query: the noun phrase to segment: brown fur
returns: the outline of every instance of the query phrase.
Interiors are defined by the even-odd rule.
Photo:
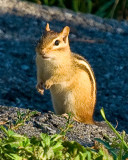
[[[46,31],[44,35],[37,46],[36,50],[37,54],[36,58],[37,70],[37,89],[42,95],[43,93],[43,85],[46,89],[50,89],[53,104],[56,114],[60,114],[72,112],[74,116],[74,119],[81,122],[89,124],[94,124],[93,116],[96,100],[96,83],[93,71],[90,66],[88,62],[81,56],[77,54],[72,53],[70,50],[69,42],[68,41],[69,27],[66,27],[59,33],[54,32],[50,30],[49,25],[46,26]],[[59,45],[55,45],[55,40],[59,40]]]

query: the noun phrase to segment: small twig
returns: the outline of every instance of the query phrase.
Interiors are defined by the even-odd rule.
[[[0,125],[3,125],[7,123],[9,121],[0,121]]]
[[[111,14],[111,18],[113,18],[115,10],[119,2],[119,0],[115,0],[115,2],[112,9]]]
[[[35,113],[33,112],[28,111],[24,116],[20,117],[22,119],[18,120],[20,121],[15,124],[11,124],[10,127],[10,129],[15,130],[19,128],[20,126],[24,125],[27,120],[29,120],[30,117],[38,113],[36,111]]]
[[[116,123],[115,130],[118,126],[118,121],[116,119]]]
[[[123,2],[122,7],[122,8],[123,14],[122,12],[123,19],[126,19],[126,0],[123,0],[122,4]]]

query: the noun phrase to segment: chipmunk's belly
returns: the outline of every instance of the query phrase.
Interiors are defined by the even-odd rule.
[[[61,84],[60,84],[52,86],[50,90],[51,91],[52,99],[53,104],[54,108],[56,114],[60,114],[72,112],[73,114],[73,108],[75,101],[75,100],[74,96],[71,90],[70,91],[66,89],[66,85],[64,83],[65,83],[67,82],[65,82]]]

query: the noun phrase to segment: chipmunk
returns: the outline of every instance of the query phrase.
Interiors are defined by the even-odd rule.
[[[44,89],[50,89],[53,105],[56,114],[62,114],[71,112],[74,116],[74,120],[88,124],[94,124],[93,116],[96,100],[96,82],[93,71],[86,59],[79,55],[71,52],[68,38],[70,29],[68,26],[64,27],[62,31],[59,33],[50,30],[49,24],[47,23],[44,34],[41,38],[36,48],[36,55],[37,77],[37,85],[36,87],[39,93],[44,94]]]

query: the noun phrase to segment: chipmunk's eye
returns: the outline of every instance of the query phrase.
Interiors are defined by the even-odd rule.
[[[56,40],[54,44],[54,45],[58,46],[60,42],[59,40]]]

